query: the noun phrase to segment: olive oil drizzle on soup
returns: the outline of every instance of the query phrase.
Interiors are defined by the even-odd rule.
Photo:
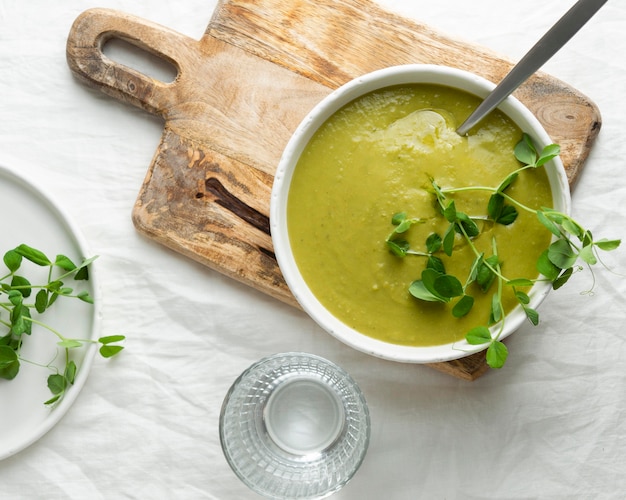
[[[498,111],[492,113],[467,137],[460,137],[454,130],[480,102],[476,97],[455,89],[437,85],[416,84],[390,87],[367,94],[346,105],[321,126],[301,155],[291,182],[287,210],[288,234],[298,268],[316,297],[337,318],[363,334],[394,344],[421,346],[446,344],[463,338],[469,329],[487,323],[493,289],[486,294],[472,288],[476,303],[471,312],[463,318],[456,318],[449,312],[453,304],[429,303],[415,299],[408,292],[409,285],[421,275],[427,260],[420,256],[395,257],[389,251],[384,240],[393,229],[391,218],[397,211],[426,221],[413,226],[407,235],[413,249],[425,249],[425,240],[433,231],[443,235],[448,223],[442,217],[429,190],[431,177],[442,187],[496,186],[511,172],[520,166],[512,151],[523,134],[510,119]],[[537,276],[536,259],[549,244],[550,236],[531,213],[520,211],[517,221],[508,226],[479,221],[482,231],[473,243],[487,256],[492,255],[492,243],[495,236],[503,274],[509,279]],[[528,206],[538,208],[552,205],[550,188],[544,168],[523,171],[507,193]],[[465,280],[475,256],[459,235],[451,259],[440,253],[447,272]],[[471,216],[485,216],[490,192],[472,191],[450,195],[459,210]],[[508,286],[504,288],[504,306],[509,311],[516,303]]]

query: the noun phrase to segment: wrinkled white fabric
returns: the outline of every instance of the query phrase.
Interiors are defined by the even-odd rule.
[[[597,270],[594,296],[580,294],[591,286],[590,273],[583,273],[541,305],[541,327],[524,326],[508,342],[511,355],[506,366],[469,383],[423,367],[384,361],[353,351],[322,331],[305,314],[220,275],[137,234],[129,215],[163,130],[160,120],[86,87],[72,77],[65,61],[65,41],[72,22],[85,8],[115,7],[200,39],[212,15],[216,1],[66,0],[62,2],[2,0],[0,4],[0,163],[18,167],[69,211],[100,260],[104,333],[124,333],[128,338],[123,355],[109,361],[96,359],[82,393],[59,424],[34,445],[0,463],[0,499],[258,499],[236,478],[223,457],[217,433],[221,402],[234,379],[253,362],[275,352],[298,350],[315,353],[337,362],[355,378],[364,392],[371,410],[372,430],[369,452],[358,474],[334,499],[556,499],[585,498],[618,499],[626,496],[626,247],[605,258],[615,272]],[[543,69],[583,92],[601,108],[603,127],[573,194],[573,214],[597,235],[626,236],[626,100],[623,91],[626,74],[626,4],[616,0],[608,5]],[[481,44],[512,58],[519,58],[573,2],[568,0],[509,2],[499,0],[416,2],[380,0],[381,4],[446,32]],[[12,213],[2,206],[2,217]]]

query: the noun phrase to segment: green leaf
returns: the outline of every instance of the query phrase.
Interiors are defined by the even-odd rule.
[[[454,276],[445,274],[437,277],[434,281],[433,286],[435,291],[438,295],[447,299],[463,295],[463,288],[461,282]]]
[[[441,249],[442,245],[442,238],[436,233],[431,233],[426,240],[426,244],[427,252],[431,254],[436,252]]]
[[[534,165],[537,160],[537,153],[534,145],[531,138],[528,134],[524,133],[520,142],[515,146],[514,150],[514,154],[517,160],[526,165]]]
[[[561,270],[551,262],[548,256],[548,250],[545,250],[539,257],[537,261],[536,266],[538,272],[552,282],[557,279]]]
[[[585,235],[585,230],[577,222],[570,218],[564,218],[561,224],[564,230],[577,237],[582,241]]]
[[[84,259],[75,271],[74,278],[76,280],[89,280],[89,265],[99,257],[95,256],[87,259]]]
[[[406,219],[407,215],[405,212],[400,212],[402,213],[397,213],[392,216],[392,221],[391,221],[393,225],[397,226],[399,225]]]
[[[454,201],[450,201],[448,205],[444,210],[443,214],[447,221],[451,223],[453,223],[457,221],[457,213]]]
[[[478,273],[480,267],[483,262],[484,257],[484,253],[480,253],[474,260],[472,264],[468,278],[468,282],[470,283],[476,281]]]
[[[49,290],[54,292],[58,292],[63,286],[63,282],[58,280],[54,280],[54,281],[49,282],[48,287]]]
[[[124,341],[126,337],[123,335],[113,335],[111,336],[105,336],[98,339],[98,341],[102,344],[107,344],[114,343],[122,341]]]
[[[585,246],[594,244],[593,236],[591,232],[587,230],[585,231],[584,232],[583,236],[581,239],[582,245]]]
[[[476,282],[479,286],[483,292],[488,291],[494,281],[496,276],[492,269],[497,267],[499,263],[499,259],[496,255],[492,255],[486,259],[483,259],[481,263],[478,265],[476,277]]]
[[[61,400],[66,391],[69,386],[74,384],[77,368],[74,361],[69,361],[66,365],[63,375],[59,374],[53,374],[48,377],[47,384],[51,392],[54,396],[45,402],[44,404],[49,406]]]
[[[466,334],[466,340],[469,344],[474,345],[479,345],[487,343],[491,343],[492,339],[490,331],[487,327],[483,326],[479,326],[472,329]]]
[[[491,321],[493,324],[497,323],[503,319],[504,313],[502,305],[499,297],[497,293],[492,296],[491,313]]]
[[[501,213],[499,215],[494,221],[498,223],[506,226],[512,224],[517,219],[518,215],[518,211],[514,206],[510,205],[505,205],[502,209]]]
[[[467,235],[467,236],[471,238],[476,236],[480,234],[480,230],[477,224],[466,214],[462,212],[457,212],[457,216],[458,224],[460,224]]]
[[[77,298],[82,301],[88,303],[93,304],[94,300],[87,291],[82,291],[77,294]]]
[[[14,250],[18,253],[23,257],[37,265],[42,266],[48,266],[52,264],[48,258],[44,253],[25,244],[21,244]]]
[[[546,163],[560,154],[560,146],[557,144],[550,144],[545,146],[541,152],[537,161],[536,162],[536,166],[542,166]]]
[[[598,262],[594,252],[593,243],[585,246],[580,250],[579,255],[581,259],[585,262],[590,265],[594,265]]]
[[[52,293],[49,299],[48,304],[48,308],[49,308],[55,303],[59,296],[58,293],[54,292],[56,293]]]
[[[569,268],[565,270],[553,280],[552,279],[553,283],[552,286],[553,290],[557,290],[567,283],[568,282],[573,273],[573,268]]]
[[[436,279],[444,275],[443,274],[433,269],[427,269],[422,270],[421,277],[423,282],[427,289],[436,294],[435,283]]]
[[[124,347],[123,346],[113,345],[104,345],[100,347],[99,351],[101,355],[105,358],[109,358],[114,356],[124,349]]]
[[[22,257],[19,253],[14,250],[10,250],[4,254],[3,260],[6,266],[12,273],[19,269],[22,261]]]
[[[20,304],[13,307],[10,317],[11,321],[11,331],[14,335],[31,334],[32,325],[31,321],[27,321],[31,317],[29,308]]]
[[[83,343],[77,340],[71,339],[65,339],[59,342],[56,344],[63,348],[70,349],[82,347]]]
[[[489,199],[487,208],[488,216],[495,221],[500,215],[502,211],[504,204],[504,197],[498,193],[494,193]]]
[[[79,280],[88,281],[89,279],[89,268],[85,265],[83,264],[84,267],[79,267],[78,271],[75,273],[74,278],[75,280]]]
[[[67,256],[63,255],[57,255],[55,261],[54,265],[66,271],[72,271],[76,269],[77,267]]]
[[[568,216],[560,212],[555,210],[552,208],[542,207],[541,210],[544,215],[550,220],[557,224],[562,224],[563,222]]]
[[[432,255],[428,257],[427,264],[427,268],[436,270],[442,274],[445,274],[445,266],[443,262],[439,257]]]
[[[24,297],[20,290],[10,290],[7,295],[9,300],[13,306],[20,306],[23,302]]]
[[[409,230],[412,225],[416,222],[412,219],[406,219],[400,223],[395,229],[395,233],[400,234],[405,232]]]
[[[508,350],[504,343],[500,341],[493,341],[489,346],[487,350],[486,356],[487,364],[492,368],[497,369],[502,367],[505,363],[508,356]]]
[[[6,345],[0,345],[0,378],[8,380],[11,380],[15,378],[19,371],[20,365],[19,359],[14,349]]]
[[[561,232],[559,228],[541,209],[536,212],[539,222],[547,228],[550,232],[558,237],[561,237]]]
[[[405,233],[410,229],[413,224],[418,224],[423,221],[419,219],[406,219],[399,223],[394,232],[396,234],[400,234]]]
[[[607,251],[611,251],[616,249],[620,246],[621,242],[621,240],[617,239],[610,240],[606,239],[602,239],[595,242],[595,245],[602,250]]]
[[[518,211],[514,206],[504,204],[504,197],[497,192],[490,197],[488,204],[488,216],[497,223],[504,225],[509,225],[515,221],[518,215]]]
[[[420,300],[431,302],[446,302],[442,298],[434,294],[427,289],[422,280],[414,280],[410,285],[408,289],[409,293],[414,297]]]
[[[406,256],[408,251],[410,247],[408,242],[404,240],[386,240],[386,243],[391,253],[398,257],[402,258]]]
[[[522,291],[516,290],[515,295],[519,303],[523,305],[527,305],[530,301],[529,295]]]
[[[452,310],[452,313],[454,317],[458,318],[462,317],[466,315],[470,312],[473,307],[474,303],[474,297],[467,295],[463,295],[459,301],[455,305]]]
[[[22,318],[25,326],[24,333],[28,335],[32,334],[32,322],[30,321],[31,317],[31,315],[30,308],[26,307],[24,307],[22,311]]]
[[[534,309],[523,305],[523,309],[527,317],[531,323],[536,327],[539,323],[539,316],[538,312]]]
[[[52,405],[61,399],[62,394],[57,394],[48,400],[44,402],[44,406],[45,405],[49,406]]]
[[[548,252],[548,258],[554,265],[561,269],[566,269],[573,266],[577,260],[577,256],[568,240],[564,239],[559,239],[550,245]]]
[[[48,377],[47,382],[48,387],[52,393],[52,394],[56,395],[60,395],[65,391],[67,384],[66,378],[62,375],[58,374],[53,374]]]
[[[66,366],[64,376],[67,382],[71,385],[73,385],[75,380],[77,369],[76,365],[74,361],[69,361]]]
[[[451,223],[444,235],[443,242],[443,250],[446,255],[451,256],[454,248],[455,240],[455,225]]]
[[[22,276],[14,275],[11,282],[11,287],[15,289],[19,289],[19,291],[23,297],[28,298],[31,294],[31,284],[28,279]]]
[[[48,292],[44,289],[40,289],[36,295],[35,306],[36,311],[41,314],[47,309],[48,303]]]

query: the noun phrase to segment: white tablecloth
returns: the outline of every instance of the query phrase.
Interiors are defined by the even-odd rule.
[[[104,334],[123,333],[128,337],[123,355],[109,361],[98,358],[78,399],[59,424],[34,445],[0,463],[0,498],[53,499],[203,499],[258,498],[234,476],[223,456],[217,435],[220,406],[231,383],[251,363],[271,353],[302,350],[326,357],[344,367],[359,383],[368,401],[372,420],[371,446],[361,469],[336,499],[414,499],[626,498],[626,250],[605,256],[612,271],[597,269],[594,295],[580,294],[591,286],[591,275],[585,271],[541,306],[541,327],[524,326],[509,340],[510,358],[504,369],[490,372],[474,382],[461,381],[423,366],[397,364],[364,355],[341,344],[316,326],[305,314],[220,275],[137,234],[129,215],[162,131],[161,120],[87,88],[72,77],[65,60],[65,41],[73,20],[90,7],[116,8],[162,24],[193,38],[201,38],[215,7],[214,0],[115,0],[0,1],[0,163],[18,168],[56,199],[74,218],[100,262]],[[600,107],[604,125],[573,195],[574,215],[599,236],[626,236],[626,98],[623,91],[626,80],[626,4],[613,0],[543,69],[580,90]],[[479,43],[512,58],[519,58],[573,2],[568,0],[509,2],[499,0],[414,2],[380,0],[383,5],[447,32]]]

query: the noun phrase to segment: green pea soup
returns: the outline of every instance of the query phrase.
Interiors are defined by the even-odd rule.
[[[471,328],[488,323],[493,289],[485,293],[470,285],[476,303],[467,317],[455,318],[451,313],[454,301],[448,304],[419,301],[410,295],[408,288],[426,266],[426,258],[418,256],[395,257],[384,241],[393,229],[391,218],[398,211],[423,220],[404,235],[413,249],[425,251],[425,239],[432,233],[443,235],[449,223],[442,217],[432,192],[431,179],[444,188],[475,186],[496,186],[510,173],[521,166],[512,152],[522,136],[521,130],[503,113],[494,111],[466,137],[459,136],[455,130],[479,103],[479,99],[463,91],[439,85],[415,84],[389,87],[361,96],[336,112],[319,128],[301,154],[291,181],[287,205],[287,221],[289,240],[299,271],[315,296],[333,315],[352,328],[364,334],[389,343],[413,346],[428,346],[446,344],[462,339]],[[503,275],[509,278],[537,277],[536,260],[550,243],[550,235],[532,213],[520,210],[516,221],[508,226],[477,220],[482,232],[474,241],[476,248],[487,256],[492,255],[495,241]],[[524,170],[506,193],[527,206],[537,208],[553,205],[550,186],[544,169]],[[448,273],[465,280],[476,255],[458,234],[452,258],[438,252]],[[478,217],[485,215],[490,191],[472,190],[450,195],[459,211]],[[503,303],[507,312],[517,303],[509,286],[503,288]]]

